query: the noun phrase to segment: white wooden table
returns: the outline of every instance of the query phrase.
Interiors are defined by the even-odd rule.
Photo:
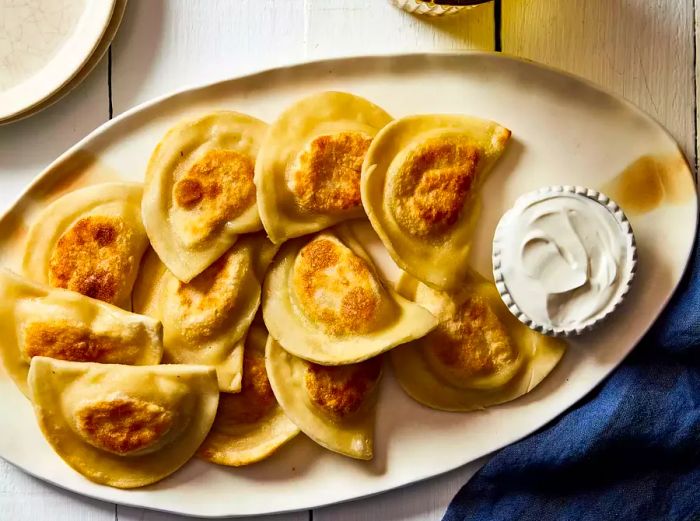
[[[691,164],[695,166],[697,145],[694,0],[502,0],[502,5],[485,5],[457,18],[432,21],[410,17],[383,0],[130,0],[122,26],[109,55],[80,87],[55,106],[23,122],[0,128],[0,192],[17,193],[60,153],[101,124],[137,104],[180,87],[294,61],[341,55],[468,49],[500,50],[577,73],[635,102],[666,126],[679,142]],[[42,483],[0,460],[0,519],[11,521],[126,521],[174,519],[168,515],[89,500]],[[472,473],[468,467],[437,478],[370,499],[305,512],[257,518],[264,521],[439,520],[451,498]]]

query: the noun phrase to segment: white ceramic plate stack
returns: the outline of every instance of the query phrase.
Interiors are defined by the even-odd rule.
[[[0,124],[14,122],[34,114],[55,103],[83,81],[103,57],[116,33],[124,12],[127,0],[27,0],[20,2],[13,0],[0,0]]]

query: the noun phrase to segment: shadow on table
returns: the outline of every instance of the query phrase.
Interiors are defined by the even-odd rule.
[[[420,21],[433,30],[446,37],[449,42],[455,42],[458,46],[449,46],[454,49],[465,49],[494,50],[495,36],[494,11],[493,3],[485,3],[465,10],[457,14],[446,16],[425,16],[409,15]]]
[[[107,70],[107,55],[101,62],[81,84],[59,101],[44,110],[25,119],[0,126],[0,179],[3,189],[9,190],[8,182],[16,183],[11,190],[16,197],[30,180],[37,175],[51,162],[71,146],[108,119]],[[6,200],[9,194],[2,194]]]
[[[124,18],[118,33],[112,45],[112,80],[114,116],[132,107],[136,103],[132,100],[137,96],[145,81],[149,78],[157,77],[152,70],[162,46],[167,20],[167,0],[128,1]],[[133,45],[134,40],[141,43],[138,47]],[[174,38],[182,36],[175,33]]]

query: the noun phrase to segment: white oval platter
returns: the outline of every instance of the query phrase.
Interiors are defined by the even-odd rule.
[[[70,469],[53,452],[38,431],[29,403],[5,374],[0,374],[0,456],[31,474],[75,492],[112,502],[199,516],[249,515],[309,508],[378,493],[454,469],[524,437],[556,417],[589,392],[622,361],[659,314],[682,277],[695,236],[697,200],[692,174],[675,142],[661,126],[633,106],[580,79],[538,65],[497,54],[471,53],[364,57],[315,62],[271,70],[187,90],[144,104],[103,125],[53,163],[0,221],[0,264],[15,266],[24,234],[37,209],[62,191],[117,175],[141,181],[149,155],[167,128],[183,118],[214,109],[235,109],[271,121],[289,102],[313,92],[330,89],[349,91],[372,99],[396,117],[414,113],[439,112],[465,113],[495,120],[513,130],[513,140],[485,186],[473,264],[484,275],[490,274],[491,240],[498,219],[520,194],[546,185],[571,184],[605,190],[624,170],[626,183],[619,183],[621,203],[635,230],[639,254],[639,272],[631,293],[614,317],[596,331],[570,341],[569,351],[554,372],[530,394],[511,403],[470,414],[443,413],[422,407],[404,395],[389,373],[382,382],[373,462],[359,462],[330,453],[301,436],[265,462],[234,470],[194,460],[164,482],[138,490],[117,490],[92,483]],[[0,204],[8,208],[18,194],[1,193]],[[383,254],[377,244],[367,244],[377,256]]]

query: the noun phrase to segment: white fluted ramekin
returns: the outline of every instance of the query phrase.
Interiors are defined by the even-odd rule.
[[[637,250],[634,234],[629,221],[620,207],[616,203],[603,193],[587,188],[579,186],[549,186],[521,196],[516,202],[512,209],[503,215],[496,229],[494,237],[492,258],[494,279],[501,298],[513,315],[533,330],[552,336],[575,336],[592,329],[611,315],[619,306],[628,292],[636,273],[637,263]],[[588,198],[608,210],[618,224],[621,232],[625,239],[626,249],[626,262],[619,288],[613,300],[598,314],[580,323],[570,327],[557,327],[553,325],[539,322],[528,315],[522,308],[509,290],[507,277],[504,273],[502,255],[504,240],[508,230],[506,224],[511,217],[509,212],[545,198],[550,197],[554,194],[570,194],[576,196]]]

